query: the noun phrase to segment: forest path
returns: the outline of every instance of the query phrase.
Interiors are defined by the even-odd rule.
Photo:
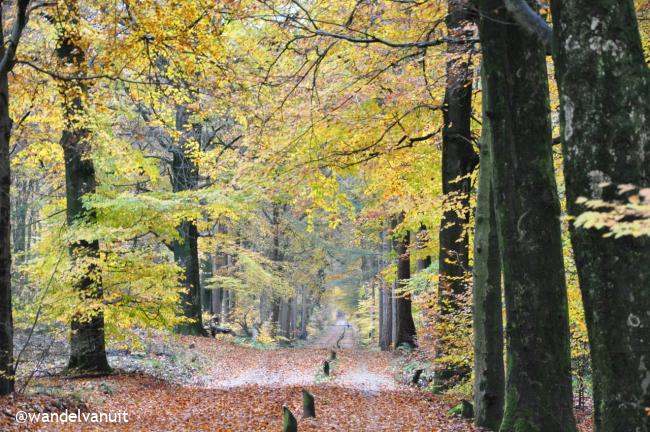
[[[443,398],[400,384],[391,368],[394,358],[392,353],[367,350],[358,345],[355,332],[347,329],[334,363],[330,377],[324,377],[321,372],[323,361],[329,358],[331,346],[342,335],[342,326],[338,324],[328,329],[311,343],[299,348],[260,349],[244,346],[228,341],[196,337],[183,337],[180,341],[183,351],[197,358],[196,366],[204,365],[193,372],[194,378],[187,384],[175,384],[143,374],[124,374],[98,379],[84,379],[49,383],[66,386],[66,391],[83,392],[84,400],[88,400],[87,410],[95,412],[129,412],[129,423],[104,423],[101,430],[132,431],[280,431],[282,423],[282,405],[288,406],[297,419],[299,431],[477,431],[469,422],[447,416],[447,411],[458,401]],[[55,424],[40,424],[35,428],[9,428],[5,430],[72,431],[96,430],[96,425],[79,423]],[[302,389],[308,390],[315,398],[316,418],[302,418]],[[0,430],[4,430],[0,418]]]
[[[201,343],[198,350],[212,361],[207,373],[197,376],[191,384],[202,387],[218,389],[228,389],[250,385],[269,386],[312,385],[317,384],[334,385],[366,392],[374,393],[384,389],[394,390],[402,387],[395,379],[390,367],[392,357],[390,353],[365,350],[359,348],[355,329],[342,319],[324,330],[315,340],[303,347],[268,350],[258,350],[237,345],[219,345],[217,350],[212,349],[217,345]],[[322,373],[323,362],[329,358],[332,350],[337,352],[337,361],[332,363],[331,377],[325,377]]]
[[[335,348],[338,342],[341,349],[352,349],[357,348],[358,345],[356,329],[343,319],[339,319],[335,324],[331,325],[314,340],[308,345],[313,348]]]

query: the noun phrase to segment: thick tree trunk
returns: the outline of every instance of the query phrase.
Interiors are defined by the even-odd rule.
[[[402,345],[406,345],[411,347],[415,347],[415,338],[416,334],[411,307],[411,294],[402,292],[404,287],[408,282],[410,278],[410,253],[408,249],[410,241],[410,235],[408,230],[404,235],[398,238],[393,237],[393,246],[397,255],[397,291],[395,301],[396,320],[395,343],[395,347]],[[400,216],[393,228],[404,219],[402,214]]]
[[[618,200],[616,186],[622,184],[650,187],[650,72],[645,61],[632,0],[603,0],[596,2],[585,0],[552,0],[556,76],[561,98],[561,123],[568,212],[572,216],[577,216],[587,209],[575,201],[580,197]],[[599,432],[629,431],[650,432],[650,418],[644,410],[650,406],[650,237],[603,238],[603,231],[572,228],[571,234],[589,334],[593,373],[595,430]],[[605,181],[612,185],[603,187]]]
[[[503,330],[500,256],[492,190],[492,162],[490,150],[491,142],[490,119],[485,115],[487,89],[483,81],[483,93],[482,140],[480,156],[480,167],[475,221],[473,282],[474,377],[475,425],[498,431],[503,413],[505,380],[503,358]]]
[[[12,120],[9,115],[9,97],[8,80],[6,74],[0,74],[0,395],[5,395],[13,392],[14,386],[13,355],[13,329],[12,306],[11,277],[11,259],[10,192],[11,179],[10,166],[10,141]]]
[[[67,222],[69,226],[79,223],[93,225],[96,221],[96,213],[83,207],[83,196],[96,192],[96,182],[94,165],[90,155],[90,132],[79,118],[85,111],[84,102],[87,92],[86,84],[78,82],[60,81],[59,90],[62,97],[65,124],[60,143],[63,148],[66,184]],[[98,307],[76,313],[72,319],[70,345],[71,350],[68,369],[80,372],[93,372],[102,373],[110,371],[106,355],[103,311]],[[99,303],[103,297],[101,276],[94,261],[99,259],[99,241],[81,240],[70,244],[70,254],[77,263],[76,271],[79,275],[75,283],[75,288],[83,303]],[[78,74],[85,69],[85,53],[78,47],[76,34],[68,34],[64,31],[59,37],[57,52],[60,63],[67,66],[72,65]],[[65,19],[74,26],[78,23],[77,6],[73,1],[65,5]]]
[[[11,181],[10,158],[10,142],[12,123],[9,110],[9,94],[8,75],[14,64],[16,49],[28,18],[27,9],[30,0],[17,0],[16,5],[16,14],[11,31],[11,37],[9,43],[5,43],[4,33],[0,30],[0,58],[2,59],[0,71],[0,395],[4,395],[14,392],[13,347],[13,326],[11,280],[11,204],[10,195]],[[5,22],[0,8],[0,25],[4,26]]]
[[[516,26],[505,11],[502,0],[480,0],[481,17],[480,24],[484,71],[487,83],[488,103],[486,114],[489,118],[492,132],[492,143],[494,202],[502,258],[507,324],[507,369],[505,410],[501,427],[501,432],[538,431],[574,432],[576,428],[573,416],[567,302],[559,216],[560,209],[553,169],[551,127],[545,53],[543,45]]]
[[[473,74],[470,62],[470,53],[473,47],[469,44],[450,43],[447,47],[448,60],[446,67],[447,79],[443,109],[444,125],[442,137],[442,189],[446,201],[439,234],[439,281],[438,290],[439,308],[442,315],[453,313],[457,307],[456,297],[466,292],[469,273],[469,242],[465,230],[469,222],[470,210],[469,194],[471,186],[469,176],[477,164],[477,157],[472,145],[470,124],[472,111],[471,103]],[[469,0],[448,0],[447,28],[452,37],[464,37],[465,28],[471,18]],[[436,382],[440,387],[463,379],[467,374],[448,365],[436,375]],[[448,350],[441,341],[437,346],[437,356],[444,356]]]
[[[175,328],[175,333],[193,335],[206,335],[202,323],[200,285],[200,268],[198,254],[198,232],[195,221],[185,220],[177,227],[181,241],[172,242],[172,249],[176,263],[184,270],[182,278],[185,290],[180,297],[182,312],[182,317],[191,321],[178,324]],[[171,169],[172,179],[172,188],[174,192],[193,190],[198,187],[198,169],[188,154],[187,141],[183,139],[177,148],[173,148],[173,157]],[[186,132],[186,126],[190,113],[184,106],[177,106],[176,127],[180,132]],[[198,133],[198,126],[194,126],[194,132]]]

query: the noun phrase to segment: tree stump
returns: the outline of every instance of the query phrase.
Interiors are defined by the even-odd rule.
[[[282,432],[297,432],[298,430],[297,424],[297,420],[285,404],[283,407],[283,425]]]
[[[461,402],[462,406],[461,416],[466,419],[472,419],[474,416],[474,409],[473,404],[466,400],[462,400]]]
[[[330,374],[330,361],[326,360],[323,363],[323,372],[325,376],[329,376]]]
[[[304,389],[302,390],[303,400],[303,418],[311,417],[315,417],[315,404],[314,397],[311,393]]]

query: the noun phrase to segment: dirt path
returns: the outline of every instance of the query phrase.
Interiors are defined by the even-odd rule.
[[[217,389],[229,389],[249,385],[269,386],[290,385],[313,385],[317,383],[324,385],[336,385],[347,388],[373,393],[386,389],[395,390],[403,386],[396,382],[390,369],[391,355],[388,353],[374,352],[359,349],[355,329],[344,321],[340,321],[331,326],[306,347],[256,351],[256,355],[251,356],[236,347],[231,350],[214,351],[207,347],[207,355],[213,360],[211,368],[207,374],[197,377],[192,384],[203,387]],[[337,361],[333,363],[331,376],[326,379],[320,374],[323,361],[328,359],[332,350],[337,351]],[[337,342],[340,348],[336,348]]]
[[[310,344],[311,347],[316,348],[335,348],[338,342],[339,347],[343,349],[352,349],[357,348],[357,334],[355,329],[344,320],[339,320],[336,324],[331,326]],[[342,335],[344,337],[340,339]]]
[[[209,360],[209,367],[196,375],[190,385],[177,385],[145,375],[119,375],[102,379],[88,379],[65,382],[52,379],[50,383],[67,386],[65,392],[79,392],[81,388],[88,401],[87,410],[95,412],[129,412],[129,423],[95,425],[82,423],[17,425],[0,420],[0,430],[77,431],[83,430],[156,431],[280,431],[282,405],[288,406],[298,419],[300,431],[475,431],[469,422],[447,416],[447,411],[456,401],[433,396],[398,383],[391,368],[393,354],[360,349],[357,343],[355,331],[344,323],[337,323],[304,348],[261,350],[207,338],[184,337],[181,342],[187,350]],[[302,419],[302,388],[310,391],[315,397],[317,418]],[[319,373],[324,360],[329,357],[331,348],[343,333],[345,329],[330,378],[326,378]]]

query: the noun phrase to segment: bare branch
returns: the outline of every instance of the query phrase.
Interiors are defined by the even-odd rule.
[[[547,54],[552,54],[552,29],[549,25],[537,12],[532,9],[526,0],[504,0],[506,8],[512,16],[515,21],[524,31],[537,38],[542,44],[545,49]]]
[[[6,75],[10,71],[13,66],[16,52],[18,44],[24,28],[26,26],[28,18],[27,10],[30,0],[18,0],[16,4],[16,15],[11,32],[9,41],[0,61],[0,74]]]

